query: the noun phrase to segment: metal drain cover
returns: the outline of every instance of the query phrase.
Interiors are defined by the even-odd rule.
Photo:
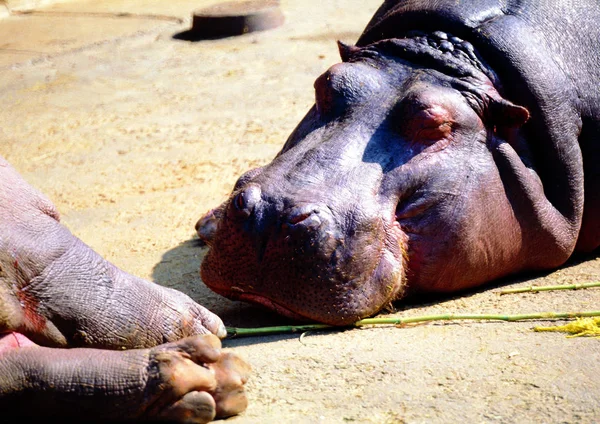
[[[282,25],[284,21],[284,17],[279,5],[279,1],[273,0],[252,0],[248,1],[235,1],[219,3],[209,7],[197,10],[193,12],[193,24],[190,32],[195,36],[206,38],[231,36],[244,34],[250,32],[268,30]]]

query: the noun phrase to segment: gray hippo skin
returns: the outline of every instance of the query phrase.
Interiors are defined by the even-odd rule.
[[[0,159],[0,422],[12,417],[18,422],[27,417],[93,420],[124,420],[143,419],[174,422],[203,423],[245,410],[247,403],[243,387],[250,371],[248,365],[231,351],[222,350],[219,338],[227,334],[220,319],[182,293],[162,287],[127,274],[106,261],[60,224],[58,213],[49,200],[26,183],[4,159]]]
[[[198,221],[198,234],[210,247],[200,270],[205,284],[227,297],[255,302],[293,318],[343,325],[376,313],[393,301],[410,294],[453,292],[481,285],[491,280],[526,270],[552,269],[564,263],[575,251],[593,251],[600,243],[600,5],[597,1],[406,0],[384,2],[354,47],[340,44],[342,63],[334,65],[315,81],[316,102],[271,163],[241,176],[227,202]]]

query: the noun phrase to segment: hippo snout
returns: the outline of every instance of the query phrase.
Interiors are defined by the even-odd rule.
[[[326,208],[315,204],[302,204],[289,207],[282,215],[281,219],[281,226],[283,230],[295,230],[316,231],[330,221],[331,217],[327,217]],[[231,202],[231,208],[233,213],[242,219],[250,219],[256,208],[261,206],[261,188],[257,185],[253,184],[248,187],[238,192],[233,198]],[[255,218],[262,216],[263,211],[255,212]],[[263,209],[266,204],[262,203]]]
[[[379,216],[355,212],[351,207],[332,210],[332,206],[324,202],[302,201],[296,198],[278,196],[270,192],[270,188],[251,183],[235,192],[225,206],[201,269],[202,280],[214,291],[227,297],[256,303],[291,318],[304,321],[313,320],[336,325],[344,325],[373,314],[390,302],[401,288],[403,274],[402,251],[393,223],[388,223]]]
[[[343,236],[337,223],[326,205],[314,203],[296,202],[290,199],[274,199],[265,193],[263,198],[263,192],[260,186],[256,184],[250,184],[233,195],[226,212],[226,225],[230,228],[236,228],[239,235],[253,246],[258,261],[262,261],[264,254],[274,251],[281,253],[287,252],[288,258],[310,255],[314,258],[320,258],[325,261],[331,261],[330,257],[343,242]]]
[[[270,202],[262,199],[262,190],[257,184],[252,184],[238,192],[233,196],[228,209],[231,218],[239,220],[241,224],[251,228],[255,228],[262,225],[262,221],[268,220],[272,221],[276,219],[280,224],[281,229],[290,233],[298,233],[301,231],[314,232],[325,226],[332,221],[331,214],[327,213],[326,207],[315,204],[294,204],[290,201],[280,202],[286,204],[291,204],[291,206],[284,207],[283,211],[278,211],[282,208]]]

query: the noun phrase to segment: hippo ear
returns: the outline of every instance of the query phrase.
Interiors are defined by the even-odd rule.
[[[529,111],[525,108],[515,104],[502,98],[497,99],[493,99],[488,106],[487,115],[491,123],[499,127],[512,128],[518,128],[527,122],[530,117]]]
[[[337,42],[340,55],[343,62],[348,62],[351,56],[357,52],[360,51],[360,48],[353,45],[346,44],[341,41],[338,40]]]

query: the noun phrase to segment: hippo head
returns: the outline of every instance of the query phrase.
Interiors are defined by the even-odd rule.
[[[410,291],[447,291],[471,287],[519,268],[520,227],[512,211],[496,159],[494,146],[509,142],[519,146],[519,128],[529,117],[527,110],[502,98],[494,75],[487,70],[468,43],[455,39],[451,52],[431,43],[430,35],[416,35],[402,39],[385,40],[362,48],[339,44],[343,62],[333,66],[315,81],[316,102],[271,163],[240,176],[227,203],[199,221],[197,229],[210,248],[201,267],[202,279],[211,289],[230,298],[254,302],[292,318],[344,325],[375,313]]]

